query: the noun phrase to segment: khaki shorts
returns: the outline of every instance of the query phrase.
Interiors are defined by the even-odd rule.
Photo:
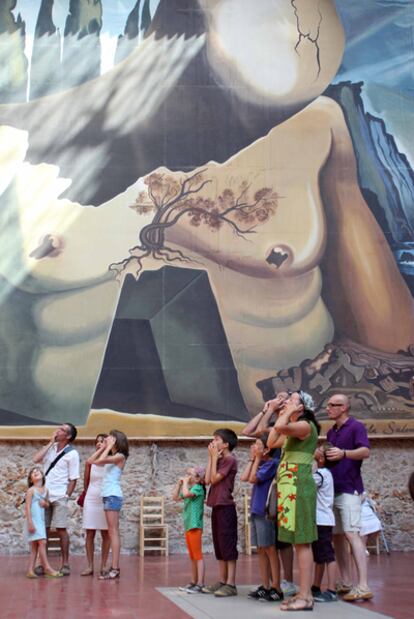
[[[68,524],[68,499],[64,497],[52,502],[51,502],[49,507],[45,509],[45,523],[47,528],[60,529],[66,529]]]
[[[359,532],[361,525],[361,497],[356,494],[350,494],[345,493],[341,494],[335,495],[334,502],[335,526],[333,532],[334,535],[346,532]]]

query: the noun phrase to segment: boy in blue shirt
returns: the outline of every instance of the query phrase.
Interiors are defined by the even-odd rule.
[[[241,480],[250,482],[253,486],[251,498],[251,522],[252,544],[257,546],[259,561],[259,568],[261,580],[261,585],[255,590],[248,594],[249,598],[272,602],[283,600],[283,594],[281,590],[279,561],[275,544],[276,540],[276,523],[266,518],[266,503],[270,486],[275,477],[279,461],[277,454],[280,450],[267,448],[268,433],[264,433],[250,448],[250,459],[241,476]]]

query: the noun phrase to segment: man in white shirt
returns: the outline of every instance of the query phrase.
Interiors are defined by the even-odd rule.
[[[62,566],[60,570],[63,575],[70,575],[69,558],[69,536],[67,531],[68,511],[67,503],[75,488],[76,482],[79,477],[79,454],[71,445],[77,435],[77,429],[70,423],[65,423],[54,432],[50,441],[35,454],[33,458],[34,463],[43,465],[46,478],[46,485],[49,495],[50,506],[45,510],[46,529],[55,528],[59,536],[62,556]]]

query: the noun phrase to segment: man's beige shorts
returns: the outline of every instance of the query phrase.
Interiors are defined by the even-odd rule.
[[[45,509],[45,523],[47,528],[60,529],[66,529],[68,524],[68,499],[64,497],[51,503],[49,507]]]
[[[334,502],[335,526],[332,534],[340,534],[346,532],[359,532],[361,525],[361,497],[358,495],[344,493],[342,494],[335,495]]]

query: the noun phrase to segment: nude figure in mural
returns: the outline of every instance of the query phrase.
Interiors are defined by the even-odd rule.
[[[190,263],[175,261],[174,265],[206,269],[217,300],[246,406],[253,414],[262,404],[262,396],[255,383],[285,368],[317,355],[338,331],[366,346],[387,352],[405,350],[414,340],[413,302],[382,233],[359,191],[352,145],[341,110],[332,100],[320,96],[338,68],[343,50],[343,32],[331,0],[279,2],[262,1],[259,9],[246,2],[234,21],[236,0],[200,1],[208,22],[207,55],[217,81],[228,85],[247,103],[268,101],[276,108],[295,111],[267,134],[221,164],[209,163],[201,167],[208,182],[199,193],[205,199],[215,200],[226,189],[247,181],[252,193],[266,186],[279,195],[273,215],[243,239],[227,224],[215,230],[192,225],[189,217],[183,217],[165,233],[165,243],[190,259]],[[121,286],[107,267],[123,260],[136,245],[139,230],[152,221],[152,214],[138,214],[130,206],[145,188],[143,179],[97,209],[56,198],[68,186],[53,166],[22,164],[27,143],[26,133],[4,127],[0,142],[6,153],[1,160],[7,176],[3,198],[10,209],[7,255],[2,247],[2,276],[24,296],[31,311],[19,317],[9,296],[2,299],[6,314],[1,335],[7,351],[7,378],[4,382],[0,408],[33,414],[33,407],[27,403],[28,392],[19,400],[17,376],[23,365],[31,387],[38,419],[46,419],[42,407],[47,400],[64,419],[70,407],[85,417],[98,377]],[[143,262],[143,269],[159,269],[163,262],[149,254]],[[267,59],[282,59],[274,72]],[[329,312],[322,297],[322,264],[324,295],[330,299]],[[15,339],[26,329],[30,336],[23,341]],[[302,76],[314,76],[303,86]]]

